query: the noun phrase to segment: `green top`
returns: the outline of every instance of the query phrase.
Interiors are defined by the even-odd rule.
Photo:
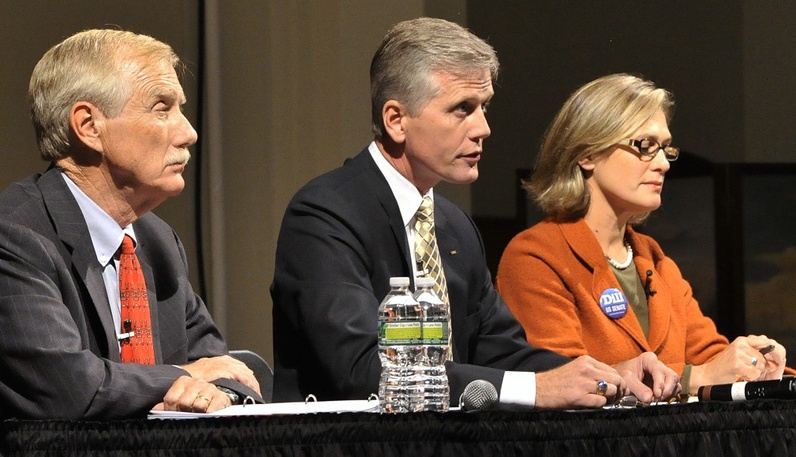
[[[637,318],[646,338],[649,338],[649,306],[644,288],[636,267],[635,263],[631,262],[627,268],[623,269],[618,269],[609,263],[627,299]],[[692,366],[686,363],[680,381],[683,389],[682,394],[688,395],[691,371]]]

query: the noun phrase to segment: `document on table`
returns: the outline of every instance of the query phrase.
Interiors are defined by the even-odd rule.
[[[236,416],[254,416],[287,415],[321,413],[366,412],[380,412],[379,400],[347,400],[345,401],[316,401],[237,405],[231,406],[213,413],[200,413],[176,411],[165,411],[151,410],[148,415],[148,419],[186,419]]]

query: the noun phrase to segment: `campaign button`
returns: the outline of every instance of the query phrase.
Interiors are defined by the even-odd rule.
[[[615,288],[610,288],[603,291],[600,297],[600,305],[604,313],[609,317],[613,319],[618,319],[626,315],[627,311],[628,302],[623,292]]]

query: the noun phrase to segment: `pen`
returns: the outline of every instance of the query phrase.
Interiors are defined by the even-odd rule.
[[[759,349],[759,352],[763,355],[773,351],[775,347],[775,345],[770,345]]]

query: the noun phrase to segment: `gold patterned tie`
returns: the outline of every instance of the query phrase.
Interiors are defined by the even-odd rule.
[[[418,271],[421,276],[427,276],[434,279],[434,291],[447,306],[449,310],[448,314],[449,360],[454,360],[453,351],[453,331],[450,320],[451,309],[449,299],[446,280],[436,240],[434,218],[433,200],[426,195],[416,213],[415,230],[415,258]]]
[[[450,307],[447,285],[436,241],[434,218],[433,202],[430,197],[425,196],[416,214],[415,231],[415,253],[418,270],[422,276],[427,276],[435,279],[434,290],[441,299]]]

